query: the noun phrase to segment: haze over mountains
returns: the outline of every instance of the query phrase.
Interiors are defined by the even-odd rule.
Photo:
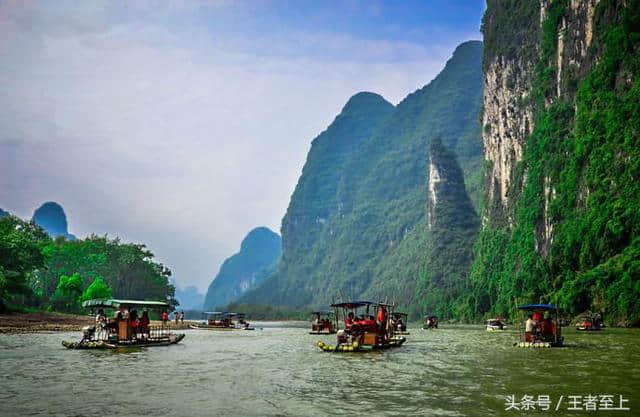
[[[223,263],[218,273],[209,286],[204,302],[203,309],[208,310],[222,308],[231,302],[236,300],[249,290],[259,285],[268,277],[281,254],[281,237],[266,227],[258,227],[249,232],[242,242],[239,252],[226,259]]]

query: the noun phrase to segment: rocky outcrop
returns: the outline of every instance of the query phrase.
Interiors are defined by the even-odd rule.
[[[479,226],[478,218],[466,190],[462,171],[456,160],[455,154],[446,148],[438,138],[431,143],[429,153],[429,168],[427,218],[427,242],[425,274],[418,285],[419,299],[425,310],[435,312],[442,317],[452,317],[451,303],[460,295],[471,264],[473,242]]]
[[[538,63],[543,26],[551,0],[520,2],[510,0],[489,0],[483,28],[486,41],[484,58],[483,127],[484,153],[488,168],[485,189],[487,202],[483,218],[484,224],[513,226],[512,197],[520,192],[526,173],[518,170],[518,163],[522,161],[525,142],[534,127],[535,99],[533,95],[533,81]],[[598,0],[570,0],[568,8],[556,30],[556,53],[553,57],[555,70],[555,85],[545,97],[545,105],[549,105],[559,96],[575,95],[576,81],[590,69],[595,59],[586,53],[592,42],[595,10]],[[541,221],[539,233],[540,249],[545,251],[552,236],[552,223],[546,218]],[[550,199],[555,193],[550,184],[546,194]],[[545,217],[547,212],[549,201],[545,205]],[[505,36],[512,29],[515,33]],[[522,26],[519,33],[517,24]]]
[[[32,217],[32,221],[46,230],[49,235],[53,238],[61,236],[69,240],[74,240],[76,237],[68,232],[68,227],[66,215],[61,205],[55,202],[46,202],[36,209]]]
[[[488,312],[509,314],[515,299],[556,302],[568,315],[588,310],[601,312],[615,322],[640,323],[640,291],[633,285],[640,260],[639,216],[640,188],[637,180],[640,124],[638,85],[639,74],[640,0],[546,0],[525,2],[512,0],[489,0],[483,23],[485,45],[484,140],[487,171],[487,204],[470,278],[469,310],[479,314]]]

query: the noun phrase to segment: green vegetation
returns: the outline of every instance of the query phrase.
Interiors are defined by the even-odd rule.
[[[465,287],[472,258],[472,247],[479,225],[478,218],[466,192],[462,172],[453,153],[444,147],[440,140],[436,139],[430,145],[430,157],[431,171],[437,172],[438,182],[432,185],[434,195],[429,200],[428,208],[429,218],[429,230],[426,254],[427,262],[418,284],[418,300],[420,309],[414,313],[429,312],[440,317],[460,317],[460,307],[457,301]]]
[[[227,310],[245,314],[247,319],[252,320],[309,320],[310,315],[308,311],[300,311],[282,306],[263,305],[255,304],[231,303],[227,306]]]
[[[252,230],[242,241],[240,251],[224,261],[219,272],[209,286],[205,299],[203,309],[208,310],[222,308],[231,302],[235,301],[246,291],[260,284],[273,272],[274,266],[281,254],[281,237],[266,227],[259,227]]]
[[[594,43],[588,53],[598,58],[589,72],[580,79],[572,79],[577,88],[545,105],[545,99],[552,97],[556,81],[555,62],[557,29],[567,4],[566,0],[552,2],[542,29],[540,56],[535,75],[534,96],[536,103],[535,129],[527,141],[520,171],[521,187],[515,187],[513,210],[514,228],[484,229],[476,245],[466,315],[472,317],[488,313],[507,314],[516,302],[556,301],[569,315],[588,310],[604,312],[605,319],[615,324],[640,325],[640,209],[640,80],[640,0],[624,2],[606,1],[598,4]],[[549,242],[540,235],[546,219],[553,227],[553,239]]]
[[[416,302],[416,287],[420,273],[427,263],[427,234],[425,230],[428,158],[428,146],[432,139],[440,137],[444,145],[456,153],[474,201],[479,202],[481,193],[482,146],[479,118],[482,93],[482,42],[472,41],[458,47],[442,72],[428,85],[408,96],[395,108],[381,97],[371,93],[360,93],[351,98],[340,114],[328,128],[314,140],[301,176],[282,224],[283,254],[274,274],[260,287],[239,299],[240,303],[281,305],[296,309],[325,306],[333,300],[344,297],[389,297],[408,305]]]
[[[173,303],[174,287],[169,284],[170,270],[154,261],[152,253],[140,244],[123,243],[116,239],[94,236],[81,240],[66,240],[63,236],[52,240],[44,230],[32,222],[26,222],[14,216],[0,217],[0,310],[20,308],[46,308],[59,311],[78,312],[82,300],[97,297],[110,297],[158,300],[168,300]]]
[[[45,264],[45,258],[41,250],[51,240],[44,230],[32,223],[25,222],[14,216],[5,216],[0,219],[0,311],[6,310],[9,306],[21,304],[25,297],[29,296],[31,292],[29,284],[34,272],[38,269],[43,268]]]

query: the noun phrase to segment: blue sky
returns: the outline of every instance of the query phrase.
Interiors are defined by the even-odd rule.
[[[72,234],[106,234],[145,243],[173,270],[178,286],[195,285],[204,290],[224,259],[237,251],[244,234],[260,224],[278,230],[312,140],[331,122],[351,95],[363,90],[378,92],[395,104],[438,74],[459,42],[481,38],[479,28],[485,2],[472,0],[450,1],[178,1],[118,1],[0,2],[0,106],[5,110],[0,113],[0,207],[27,218],[42,201],[54,200],[64,205]]]

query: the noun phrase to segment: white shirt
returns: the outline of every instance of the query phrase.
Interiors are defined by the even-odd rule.
[[[525,322],[525,331],[528,332],[533,332],[534,328],[536,327],[537,323],[536,321],[530,318]]]

